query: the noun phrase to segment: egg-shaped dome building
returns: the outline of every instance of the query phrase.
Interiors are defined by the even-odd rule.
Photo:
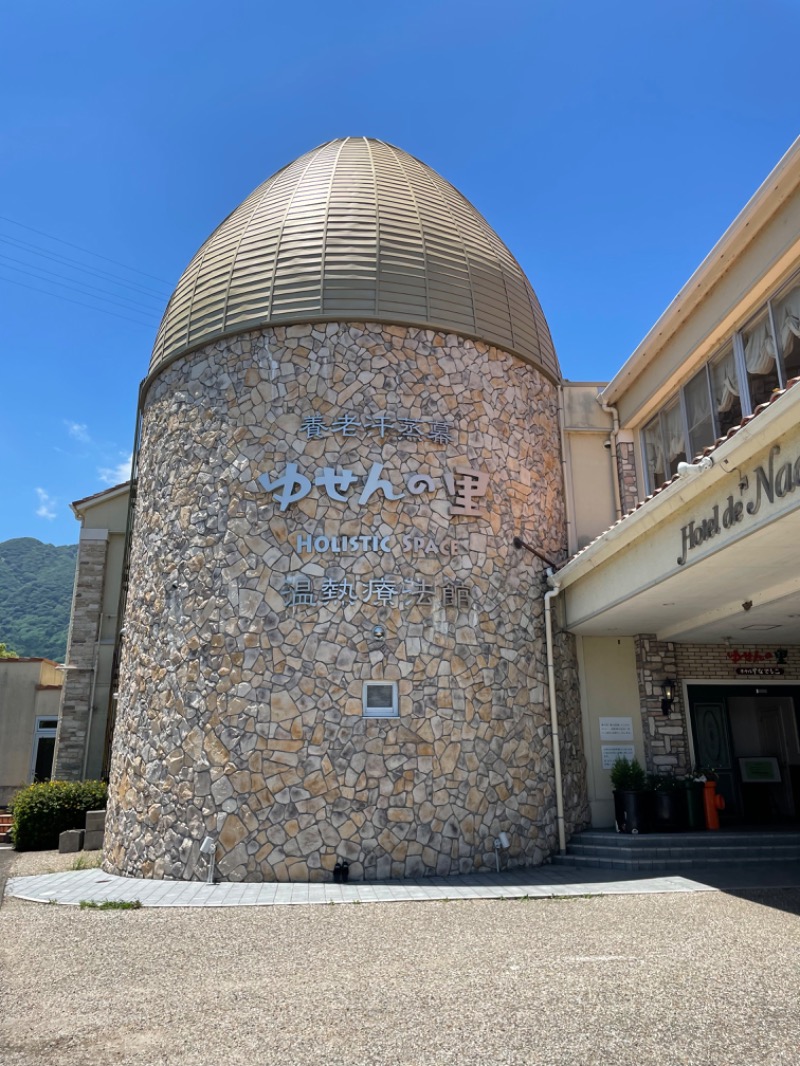
[[[230,880],[321,880],[346,861],[353,879],[465,872],[495,863],[495,837],[508,833],[510,864],[540,862],[555,846],[555,797],[543,627],[541,563],[512,546],[515,534],[535,529],[540,552],[563,559],[566,537],[558,415],[559,366],[539,302],[516,260],[478,212],[436,172],[394,146],[367,138],[344,138],[314,149],[261,184],[209,237],[187,267],[164,314],[141,396],[136,498],[106,833],[106,868],[134,876],[195,877],[201,840],[215,839],[220,873]],[[566,821],[572,827],[586,816],[577,683],[561,710]],[[575,668],[568,637],[556,639],[559,671],[569,680]]]

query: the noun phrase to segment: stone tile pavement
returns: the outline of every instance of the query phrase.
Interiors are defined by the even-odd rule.
[[[767,865],[694,868],[691,877],[667,873],[657,876],[639,873],[624,874],[617,870],[547,865],[493,873],[403,881],[335,883],[224,883],[213,885],[197,882],[135,879],[116,876],[97,869],[10,878],[5,889],[6,896],[37,902],[76,905],[83,901],[139,901],[143,907],[162,908],[237,907],[513,898],[733,891],[738,889],[800,887],[800,861]]]

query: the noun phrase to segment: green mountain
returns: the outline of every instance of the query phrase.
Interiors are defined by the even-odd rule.
[[[0,640],[21,656],[42,657],[63,662],[65,655],[78,545],[53,546],[31,538],[18,538],[0,542]]]

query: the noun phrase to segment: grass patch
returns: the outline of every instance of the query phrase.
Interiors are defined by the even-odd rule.
[[[102,861],[102,851],[96,852],[89,852],[78,854],[73,861],[70,870],[77,871],[87,869],[99,868]]]
[[[130,901],[118,901],[108,900],[100,903],[83,899],[80,903],[80,909],[113,910],[132,910],[139,909],[143,906],[139,900]]]

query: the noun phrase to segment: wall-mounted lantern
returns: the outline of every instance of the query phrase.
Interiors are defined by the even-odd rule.
[[[661,708],[664,715],[669,716],[675,699],[675,680],[667,678],[663,681],[661,686],[663,697],[661,703]]]

